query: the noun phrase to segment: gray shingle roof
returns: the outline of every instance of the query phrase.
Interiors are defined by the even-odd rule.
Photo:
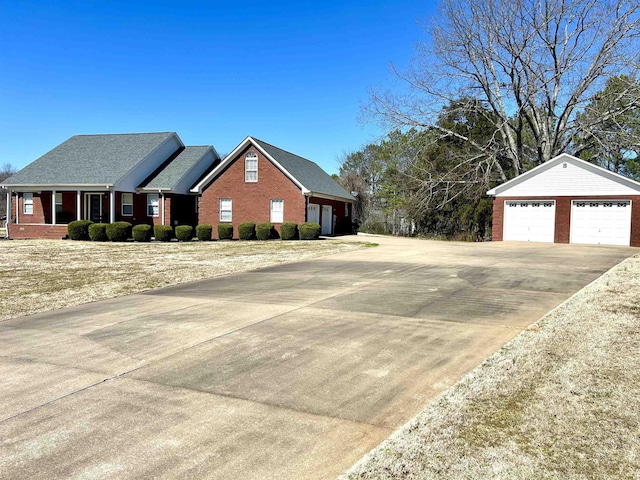
[[[352,196],[321,168],[316,163],[252,137],[255,142],[305,187],[312,192],[346,199],[353,200]]]
[[[186,146],[178,155],[163,166],[141,185],[142,188],[157,189],[174,189],[184,176],[211,148],[210,146]]]
[[[170,132],[160,133],[82,135],[73,136],[36,160],[2,183],[13,185],[52,185],[113,184],[125,176],[132,168],[175,133]]]

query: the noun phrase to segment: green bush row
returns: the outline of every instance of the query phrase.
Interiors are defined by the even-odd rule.
[[[127,222],[115,222],[110,224],[94,223],[88,220],[80,220],[68,223],[68,236],[73,240],[85,240],[122,242],[132,238],[137,242],[149,242],[152,236],[158,241],[167,242],[174,238],[182,242],[190,241],[195,236],[201,241],[207,241],[212,239],[213,226],[206,224],[199,225],[194,228],[187,225],[180,225],[173,228],[167,225],[157,225],[152,227],[145,224],[133,226]],[[266,240],[280,238],[284,240],[300,239],[305,240],[314,240],[319,238],[321,228],[319,224],[312,222],[306,222],[298,225],[294,222],[283,222],[279,232],[276,230],[273,223],[265,222],[257,225],[253,222],[243,222],[238,227],[238,239],[243,240]],[[233,224],[218,224],[218,238],[224,240],[233,238]]]
[[[306,222],[299,225],[294,222],[285,222],[281,224],[280,233],[276,230],[273,223],[267,222],[257,224],[253,222],[242,222],[238,227],[238,238],[241,240],[251,240],[256,239],[261,240],[265,240],[281,238],[283,240],[291,240],[295,239],[310,240],[319,239],[321,228],[319,224],[314,222]],[[229,224],[220,224],[218,227],[218,238],[223,239],[231,239],[233,236],[233,226]]]
[[[75,240],[109,241],[118,242],[123,242],[132,238],[137,242],[150,242],[152,235],[158,241],[169,241],[173,238],[177,238],[180,241],[188,241],[192,239],[194,231],[193,227],[189,226],[177,226],[174,230],[171,226],[161,225],[152,226],[144,224],[134,226],[127,222],[116,222],[108,224],[100,223],[94,223],[88,220],[71,221],[67,228],[67,232],[70,239]],[[196,233],[203,239],[207,239],[207,232],[201,228],[207,226],[198,226]],[[211,239],[211,226],[209,226],[208,239]]]

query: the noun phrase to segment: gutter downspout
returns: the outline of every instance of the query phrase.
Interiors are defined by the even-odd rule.
[[[159,195],[162,201],[162,206],[161,221],[162,225],[165,225],[165,200],[163,192],[160,189],[159,191]]]

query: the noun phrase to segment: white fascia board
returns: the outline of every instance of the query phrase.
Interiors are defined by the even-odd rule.
[[[350,199],[349,199],[345,197],[341,197],[308,191],[304,192],[305,196],[313,197],[331,200],[339,201],[347,203],[352,203],[356,200],[352,198]]]
[[[635,189],[640,191],[640,183],[611,171],[566,153],[563,153],[552,159],[512,179],[486,192],[490,196],[498,196],[503,192],[527,180],[532,177],[549,169],[565,161],[576,164],[587,170],[624,185],[630,188]]]
[[[248,136],[230,153],[224,158],[220,164],[216,167],[202,180],[193,188],[192,187],[191,192],[196,193],[201,193],[203,188],[209,185],[212,181],[218,174],[221,171],[228,165],[233,157],[247,144],[253,140]]]
[[[114,185],[112,184],[59,184],[55,185],[49,184],[5,184],[4,187],[9,188],[16,192],[30,192],[34,190],[41,190],[48,191],[52,190],[61,191],[91,190],[93,191],[100,190],[108,190],[113,189]]]
[[[289,172],[264,150],[256,143],[255,143],[251,137],[249,137],[256,148],[283,173],[299,188],[304,192],[309,190],[306,188]]]
[[[157,152],[162,149],[171,141],[175,141],[177,144],[177,148],[172,151],[172,155],[179,148],[185,148],[184,144],[176,132],[169,132],[172,134],[168,137],[153,150],[136,164],[125,174],[118,180],[115,184],[117,190],[130,190],[132,184],[130,178],[136,171],[147,167],[150,158],[156,155]],[[166,161],[168,157],[166,157],[161,159],[160,164],[153,164],[150,169],[148,168],[141,174],[139,179],[135,179],[133,183],[135,184],[134,188],[141,182],[154,172],[160,165],[162,163]],[[127,185],[122,187],[121,184]]]
[[[208,148],[200,158],[187,170],[179,181],[174,186],[173,190],[180,193],[189,194],[190,192],[189,188],[197,178],[190,180],[190,175],[196,171],[197,171],[201,164],[207,160],[207,157],[210,153],[213,159],[213,164],[220,157],[212,146],[208,146]],[[198,176],[202,175],[202,171]]]
[[[301,189],[303,193],[310,192],[297,179],[256,143],[251,136],[248,136],[206,177],[190,191],[196,193],[201,193],[203,188],[213,181],[213,180],[238,154],[242,150],[250,144],[259,151],[273,164],[293,182],[297,187]]]

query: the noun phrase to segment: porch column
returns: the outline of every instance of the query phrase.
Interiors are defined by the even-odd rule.
[[[115,217],[115,191],[111,189],[110,194],[110,223],[116,222]]]
[[[20,193],[16,192],[16,222],[14,223],[18,224],[19,222],[19,194]]]
[[[52,194],[52,225],[56,225],[57,221],[56,214],[56,192],[57,191],[53,190],[51,196]]]
[[[9,225],[11,221],[12,211],[12,206],[11,202],[12,198],[12,194],[10,190],[7,190],[6,197],[6,214],[5,237],[9,239]]]
[[[77,215],[76,214],[77,220],[81,220],[81,191],[79,190],[77,190],[77,199],[76,203]]]

